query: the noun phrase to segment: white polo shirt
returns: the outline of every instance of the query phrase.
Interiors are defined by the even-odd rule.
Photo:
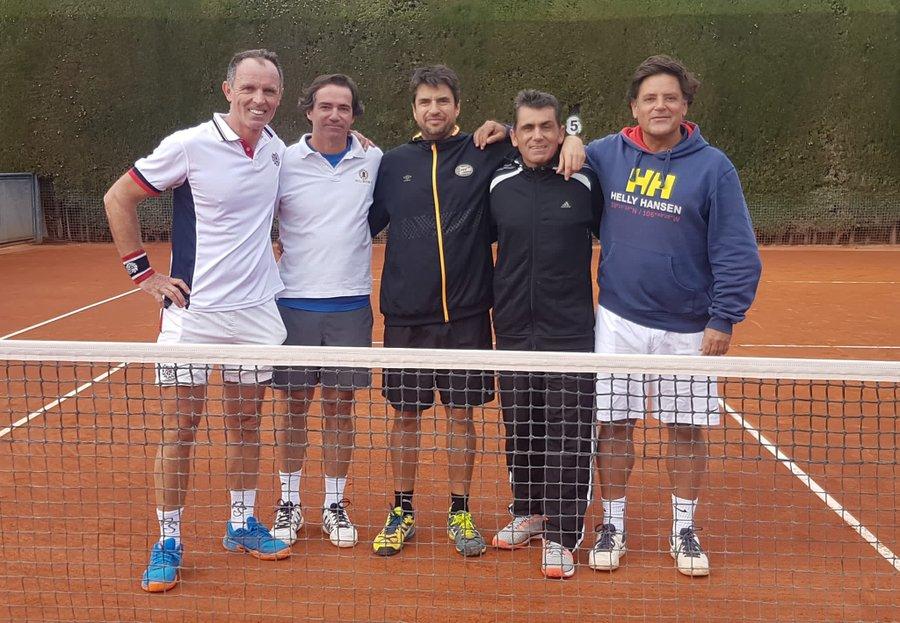
[[[164,139],[151,155],[137,161],[130,173],[133,179],[152,195],[173,188],[173,212],[171,276],[181,278],[190,286],[190,309],[198,311],[225,311],[252,307],[272,299],[283,288],[273,256],[270,239],[279,176],[285,145],[269,127],[265,128],[251,157],[239,137],[226,123],[223,115],[216,113],[211,121],[175,133]]]
[[[326,298],[370,294],[372,288],[371,265],[371,236],[367,220],[382,151],[374,146],[365,151],[356,137],[352,137],[350,148],[335,168],[323,156],[308,145],[308,133],[285,151],[281,172],[277,209],[280,237],[285,249],[278,266],[286,288],[278,296],[286,298]]]

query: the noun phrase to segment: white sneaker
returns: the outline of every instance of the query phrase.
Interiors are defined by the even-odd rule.
[[[709,576],[709,563],[707,555],[703,552],[693,528],[683,528],[678,535],[670,536],[670,552],[675,561],[676,568],[681,573],[688,576]]]
[[[340,503],[332,504],[327,508],[323,509],[322,529],[324,533],[328,534],[332,543],[337,547],[346,548],[352,547],[358,542],[358,535],[355,527],[350,520],[345,510],[346,506],[349,505],[348,500],[342,500]]]
[[[539,515],[531,515],[527,516],[516,516],[494,536],[492,543],[493,547],[510,550],[526,546],[533,539],[542,536],[544,529],[544,517]]]
[[[596,543],[590,551],[588,559],[590,568],[597,570],[613,571],[619,568],[621,558],[626,554],[625,538],[623,533],[618,532],[614,524],[603,524],[597,534]]]
[[[571,577],[575,572],[575,564],[574,557],[571,551],[560,544],[545,539],[543,543],[541,570],[545,577],[558,579]]]
[[[276,539],[292,545],[296,542],[298,534],[304,523],[300,504],[295,504],[288,501],[279,500],[276,510],[273,525],[272,536]]]

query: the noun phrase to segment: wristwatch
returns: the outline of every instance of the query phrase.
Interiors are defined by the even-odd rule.
[[[571,107],[569,115],[564,123],[566,134],[570,136],[581,136],[583,129],[583,125],[579,115],[580,109],[580,104],[576,104]]]

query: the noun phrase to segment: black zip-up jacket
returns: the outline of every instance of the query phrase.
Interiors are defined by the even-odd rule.
[[[373,236],[389,225],[381,285],[380,308],[389,326],[412,326],[449,322],[487,311],[492,303],[492,261],[487,210],[488,186],[495,170],[515,152],[508,140],[493,144],[482,150],[474,145],[471,134],[458,132],[448,138],[436,141],[415,139],[385,153],[381,162],[368,221]]]
[[[493,319],[498,348],[518,350],[575,351],[591,352],[594,347],[594,301],[591,278],[592,236],[598,233],[602,203],[602,191],[594,171],[585,167],[567,181],[554,171],[557,161],[535,169],[528,168],[518,160],[497,170],[490,186],[490,211],[492,231],[498,244],[493,290],[495,301]]]

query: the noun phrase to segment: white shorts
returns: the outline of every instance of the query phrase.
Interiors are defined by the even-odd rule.
[[[641,375],[605,375],[597,374],[597,420],[603,422],[642,419],[649,406],[647,402],[648,396],[655,396],[657,417],[661,422],[703,426],[717,426],[720,420],[716,377],[701,376]],[[699,355],[704,332],[685,334],[649,328],[629,321],[600,306],[597,311],[595,331],[595,352],[607,354],[640,354]]]
[[[160,332],[157,343],[200,344],[236,344],[281,345],[286,337],[286,331],[275,301],[273,300],[253,307],[236,310],[216,312],[195,311],[172,305],[162,311]],[[158,364],[156,372],[156,382],[161,385],[204,385],[208,383],[211,366],[202,362],[194,364]],[[272,377],[272,366],[223,366],[222,375],[224,382],[247,384],[267,383]]]

